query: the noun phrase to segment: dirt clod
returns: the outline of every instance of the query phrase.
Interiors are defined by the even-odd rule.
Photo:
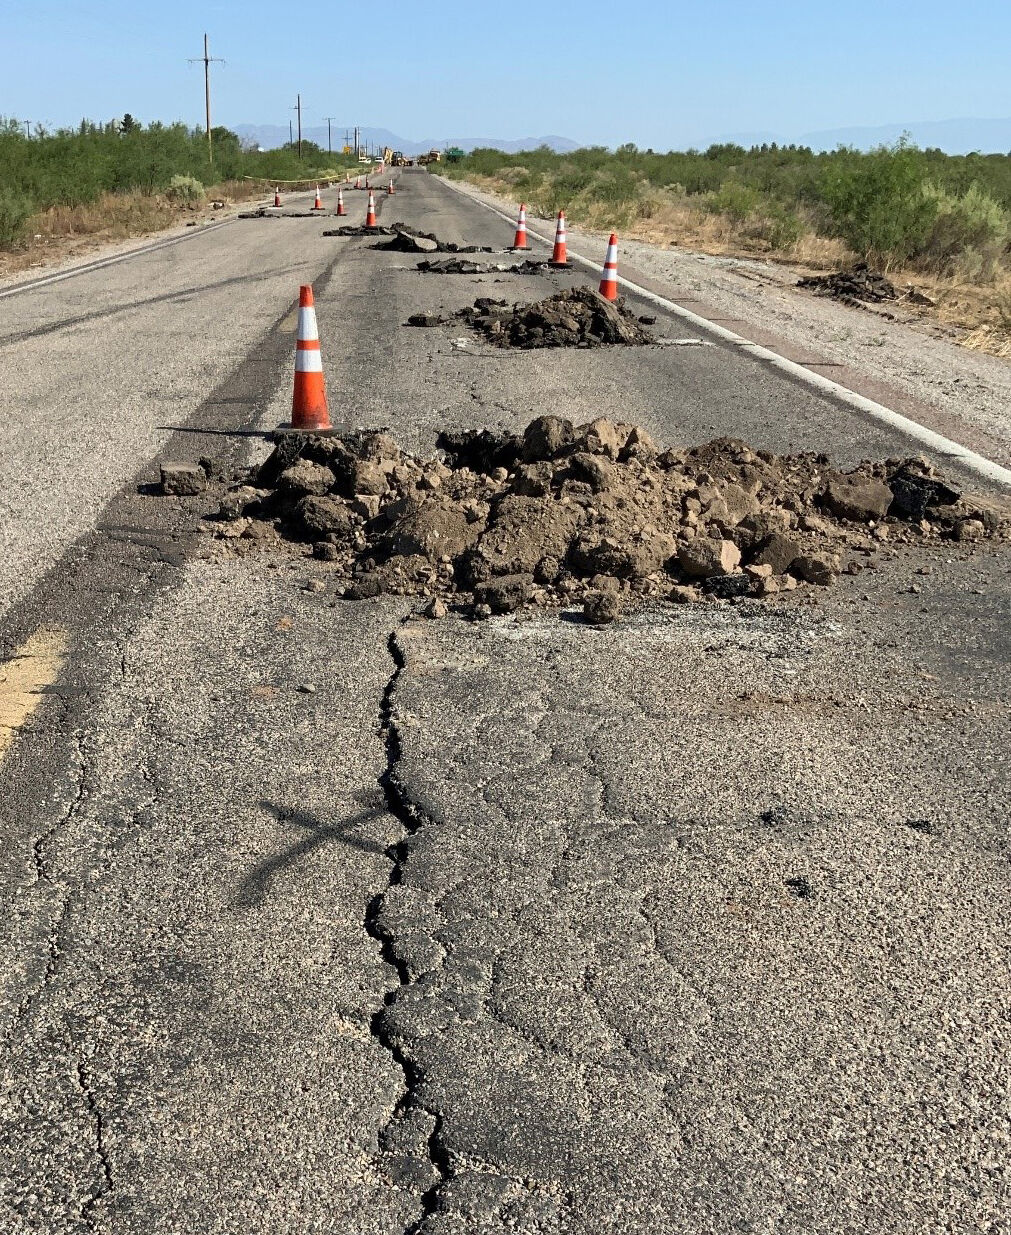
[[[841,472],[822,454],[775,455],[729,437],[682,449],[661,448],[639,427],[600,418],[578,426],[560,417],[542,415],[517,434],[490,430],[446,430],[439,438],[440,455],[428,458],[406,452],[383,430],[323,435],[285,433],[266,462],[224,492],[212,525],[231,552],[303,552],[339,575],[335,593],[360,600],[386,593],[422,597],[479,617],[542,606],[583,605],[587,622],[605,624],[636,603],[782,598],[801,586],[826,587],[842,575],[873,568],[880,541],[899,553],[905,544],[945,552],[956,539],[969,551],[980,541],[1011,538],[1011,502],[957,493],[924,459],[871,461]]]

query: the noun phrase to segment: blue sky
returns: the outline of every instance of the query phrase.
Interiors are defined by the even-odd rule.
[[[640,0],[620,5],[562,0],[536,5],[506,0],[377,0],[367,20],[363,0],[338,6],[294,0],[223,2],[116,0],[7,0],[0,44],[0,113],[56,125],[131,113],[140,119],[203,121],[202,68],[185,62],[201,53],[204,30],[227,66],[214,66],[213,92],[215,123],[286,124],[296,91],[302,91],[307,126],[333,114],[340,124],[385,127],[405,137],[558,135],[610,145],[628,140],[661,149],[687,147],[729,133],[772,131],[790,137],[818,129],[967,116],[1011,116],[1011,6],[1007,3],[869,0],[756,3],[722,0],[682,5]],[[363,53],[379,62],[376,67],[343,68]]]

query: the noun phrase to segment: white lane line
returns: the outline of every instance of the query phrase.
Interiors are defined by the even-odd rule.
[[[4,290],[0,290],[0,299],[35,290],[43,287],[135,258],[210,233],[235,221],[228,219],[188,231],[182,235],[154,241],[118,255],[92,261],[66,270],[18,284]]]
[[[688,310],[620,275],[618,283],[644,298],[758,359],[765,362],[816,390],[905,434],[939,454],[994,482],[1011,488],[1011,471],[962,445],[886,407]],[[512,224],[514,219],[496,207],[468,194],[449,180],[440,177],[443,183]],[[568,257],[596,272],[602,264],[584,257],[568,246]],[[547,245],[553,244],[552,240],[527,227],[529,235]]]

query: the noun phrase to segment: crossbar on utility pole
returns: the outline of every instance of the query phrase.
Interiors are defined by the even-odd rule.
[[[213,151],[211,129],[211,112],[209,66],[213,62],[226,63],[220,58],[210,57],[208,35],[204,33],[204,53],[202,57],[190,58],[189,63],[196,63],[202,60],[205,68],[205,98],[206,120],[206,133],[208,144],[209,163],[213,163]]]

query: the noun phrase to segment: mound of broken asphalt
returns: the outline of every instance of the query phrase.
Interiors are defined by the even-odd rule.
[[[524,349],[565,347],[587,348],[614,345],[642,345],[656,341],[653,336],[621,302],[610,302],[590,289],[578,288],[563,291],[537,303],[525,305],[482,297],[447,320],[435,314],[420,313],[412,315],[406,323],[410,326],[430,326],[446,324],[453,319],[463,322],[496,346]]]
[[[776,456],[728,438],[684,450],[659,450],[641,428],[599,419],[582,426],[547,415],[530,422],[522,436],[472,431],[441,434],[439,457],[423,459],[404,452],[388,433],[373,431],[340,435],[286,434],[267,461],[226,494],[217,518],[221,535],[279,545],[281,538],[311,544],[313,556],[336,567],[352,600],[388,593],[434,598],[429,611],[441,616],[448,601],[479,615],[582,601],[590,621],[610,621],[626,606],[644,597],[675,600],[772,596],[804,584],[829,585],[840,572],[858,573],[884,542],[932,544],[1009,536],[1011,509],[988,499],[960,495],[923,460],[888,460],[840,473],[821,455]]]

